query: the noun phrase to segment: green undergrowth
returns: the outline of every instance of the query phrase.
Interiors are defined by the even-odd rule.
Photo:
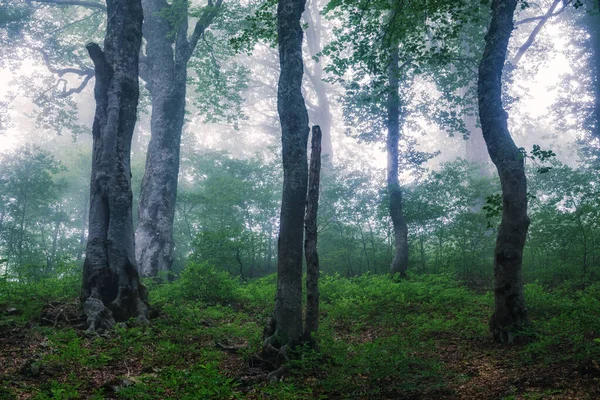
[[[509,350],[514,356],[510,361],[515,369],[560,363],[594,363],[600,360],[600,284],[574,290],[568,283],[551,290],[538,284],[527,285],[525,290],[532,323],[529,328],[530,343],[509,349],[492,344],[487,326],[493,307],[492,293],[477,294],[444,275],[425,275],[399,281],[386,276],[366,275],[349,279],[339,276],[323,276],[321,280],[321,318],[317,350],[297,349],[284,382],[268,386],[248,368],[247,359],[259,351],[264,323],[273,310],[276,278],[272,276],[243,282],[206,264],[193,264],[174,283],[150,284],[150,303],[160,311],[149,327],[121,324],[107,337],[90,337],[66,324],[43,324],[38,321],[49,302],[73,304],[80,283],[74,279],[27,286],[4,282],[0,296],[0,343],[9,353],[12,345],[19,356],[0,378],[0,398],[18,398],[26,395],[36,399],[120,398],[125,399],[203,399],[256,398],[289,399],[348,398],[453,398],[461,386],[471,382],[473,374],[460,369],[475,359],[499,359]],[[8,308],[19,308],[19,313],[5,313]],[[222,347],[235,347],[236,352],[226,351]]]

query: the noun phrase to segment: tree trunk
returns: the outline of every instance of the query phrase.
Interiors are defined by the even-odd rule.
[[[517,333],[528,321],[523,290],[523,285],[521,273],[523,249],[529,224],[527,213],[527,187],[524,166],[524,157],[513,141],[508,129],[507,120],[508,116],[503,107],[501,97],[502,73],[506,57],[508,43],[513,29],[513,18],[517,0],[493,0],[492,5],[492,18],[488,32],[485,38],[486,44],[479,68],[478,99],[482,130],[490,156],[497,168],[501,183],[503,199],[502,220],[499,229],[494,256],[495,296],[495,311],[491,319],[490,324],[495,340],[502,343],[513,343]]]
[[[146,56],[142,59],[140,72],[147,85],[152,99],[151,138],[148,149],[144,176],[141,187],[136,234],[136,258],[141,276],[151,276],[170,271],[174,260],[173,225],[178,182],[181,136],[184,122],[186,94],[187,65],[199,38],[214,19],[223,1],[219,0],[205,9],[195,27],[193,35],[188,41],[188,0],[175,0],[172,7],[162,0],[143,0],[144,12],[144,19],[143,33],[146,40]],[[182,14],[176,26],[164,16],[166,12],[176,4]]]
[[[489,158],[485,142],[481,128],[478,124],[478,115],[471,112],[465,112],[463,115],[463,121],[469,133],[468,139],[465,140],[465,160],[481,165],[480,171],[483,176],[490,176],[489,168],[486,168],[489,162]],[[463,88],[461,91],[461,96],[466,97],[471,91],[475,92],[476,90],[475,86],[477,85],[475,75],[473,80],[469,82],[468,87]]]
[[[141,275],[154,277],[161,272],[166,272],[170,270],[174,259],[173,252],[174,247],[173,226],[179,169],[181,136],[184,120],[187,72],[187,62],[182,65],[176,65],[172,40],[169,36],[174,28],[161,14],[167,6],[166,2],[155,0],[143,0],[144,12],[144,22],[143,31],[146,42],[146,62],[148,70],[147,85],[152,98],[151,135],[147,153],[145,171],[141,188],[138,212],[138,222],[136,232],[136,258]]]
[[[304,216],[307,188],[308,173],[307,168],[308,116],[301,90],[303,72],[302,45],[303,35],[300,19],[305,6],[305,0],[280,0],[278,4],[277,17],[280,65],[280,75],[278,85],[278,109],[282,130],[282,151],[284,175],[283,192],[280,216],[280,229],[278,243],[278,272],[277,293],[275,305],[276,335],[281,339],[283,344],[293,346],[299,343],[302,333],[302,251]]]
[[[591,75],[592,87],[594,101],[592,107],[589,126],[593,137],[600,140],[600,0],[595,0],[593,4],[589,4],[588,13],[585,17],[585,22],[589,35],[589,50],[590,54],[589,67]]]
[[[47,268],[46,276],[52,273],[56,266],[57,244],[60,227],[61,222],[58,218],[55,222],[54,228],[52,234],[52,242],[50,254],[50,257],[47,258],[47,264],[46,268]]]
[[[280,71],[278,86],[278,111],[282,133],[282,157],[284,173],[278,244],[277,286],[274,315],[268,322],[263,333],[263,348],[260,355],[251,359],[251,365],[263,365],[272,370],[266,378],[270,381],[278,381],[285,372],[285,364],[288,360],[288,350],[301,343],[303,332],[302,307],[302,258],[304,215],[307,197],[308,176],[307,153],[308,133],[308,115],[301,89],[303,74],[302,43],[303,33],[300,21],[305,5],[305,0],[279,0],[277,10],[277,24]]]
[[[80,246],[78,250],[76,260],[78,261],[82,259],[82,255],[85,251],[86,245],[86,236],[85,236],[87,228],[87,220],[89,212],[88,206],[89,204],[89,197],[90,196],[86,195],[84,201],[84,205],[82,209],[81,222],[80,231],[79,244]]]
[[[138,79],[138,58],[141,41],[142,9],[140,0],[107,0],[107,26],[104,51],[95,43],[87,44],[87,50],[94,63],[96,75],[95,91],[96,108],[93,126],[93,153],[90,194],[89,234],[83,272],[82,302],[88,321],[90,332],[100,331],[112,328],[116,319],[122,321],[135,317],[141,322],[147,322],[147,291],[140,283],[134,255],[134,235],[132,217],[132,201],[130,159],[131,140],[135,124],[139,92]]]
[[[307,74],[313,86],[318,102],[318,108],[310,114],[310,119],[313,124],[319,126],[322,133],[322,141],[321,152],[326,162],[324,166],[326,171],[331,166],[333,159],[333,150],[331,134],[332,118],[329,99],[327,93],[327,87],[323,79],[323,69],[320,61],[314,64],[314,69],[312,73],[307,71]],[[322,32],[321,14],[318,5],[318,0],[312,0],[310,4],[310,9],[306,11],[305,16],[308,25],[306,29],[306,35],[307,47],[311,57],[316,57],[322,50],[321,42]]]
[[[305,225],[305,244],[304,242],[307,275],[306,282],[307,295],[306,308],[306,314],[304,332],[304,339],[310,342],[312,334],[317,332],[318,328],[319,306],[319,291],[318,287],[319,269],[319,261],[317,249],[317,225],[319,194],[321,162],[321,144],[322,134],[319,126],[313,126],[312,135],[311,157],[309,175],[309,183],[306,212]]]
[[[393,225],[394,231],[395,254],[391,265],[390,272],[404,276],[408,267],[408,227],[403,215],[402,202],[402,191],[399,182],[398,174],[399,172],[399,147],[400,119],[399,76],[399,65],[398,44],[396,41],[391,48],[391,55],[389,67],[388,119],[387,154],[387,181],[389,200],[389,210]]]

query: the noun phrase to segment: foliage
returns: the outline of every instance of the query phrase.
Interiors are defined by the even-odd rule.
[[[9,366],[3,379],[3,397],[12,398],[27,394],[35,398],[107,398],[143,399],[205,398],[212,399],[269,397],[285,399],[350,398],[397,398],[431,396],[438,398],[452,398],[466,390],[474,390],[489,397],[501,397],[490,389],[499,385],[503,393],[512,390],[521,397],[540,395],[551,389],[560,394],[573,389],[573,376],[552,375],[567,365],[575,371],[581,366],[593,366],[600,355],[598,343],[600,286],[596,284],[578,288],[574,282],[566,282],[558,288],[550,289],[538,283],[528,284],[525,288],[531,320],[531,342],[521,347],[506,349],[492,345],[486,323],[493,301],[492,292],[474,293],[447,274],[412,275],[409,280],[396,281],[387,275],[367,275],[347,279],[338,275],[324,275],[321,280],[322,315],[318,337],[319,349],[298,349],[285,380],[275,385],[262,384],[257,380],[247,380],[247,357],[260,350],[262,327],[271,310],[276,283],[273,275],[243,284],[235,283],[238,293],[223,301],[226,305],[209,305],[203,301],[192,300],[182,286],[167,283],[151,288],[151,302],[161,306],[160,316],[148,327],[120,325],[107,337],[90,337],[66,325],[24,328],[27,321],[37,321],[38,316],[31,314],[26,318],[0,314],[0,326],[11,324],[20,337],[5,342],[8,349],[24,341],[28,347]],[[511,386],[509,382],[525,377],[552,380],[553,386]],[[594,379],[577,378],[578,397],[595,387]],[[28,303],[43,306],[38,286],[30,288]],[[242,346],[238,355],[218,349],[214,343]],[[508,382],[496,380],[501,370]],[[21,284],[12,282],[14,293]],[[202,279],[211,274],[203,269]],[[16,304],[8,301],[2,307]]]
[[[239,285],[234,278],[227,272],[218,270],[208,263],[190,263],[183,271],[180,276],[176,281],[161,289],[161,296],[165,299],[169,299],[173,293],[177,293],[179,297],[185,300],[191,300],[203,302],[210,304],[222,304],[232,301],[236,301],[239,297]]]

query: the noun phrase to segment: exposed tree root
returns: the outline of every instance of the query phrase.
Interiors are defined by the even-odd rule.
[[[289,362],[289,357],[290,345],[284,343],[280,343],[277,333],[277,323],[275,319],[271,317],[268,321],[263,332],[263,344],[262,351],[258,354],[250,357],[249,364],[250,368],[260,368],[269,372],[266,378],[268,382],[273,383],[282,380],[287,370],[286,364]]]
[[[92,334],[96,333],[101,334],[106,332],[112,330],[116,322],[115,321],[112,313],[104,304],[101,300],[93,298],[88,298],[83,304],[84,313],[86,314],[88,327],[86,331],[88,334]]]

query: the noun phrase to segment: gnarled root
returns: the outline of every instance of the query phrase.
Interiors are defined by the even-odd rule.
[[[286,365],[289,361],[288,355],[290,348],[288,344],[280,344],[276,333],[277,323],[274,318],[269,318],[263,332],[263,347],[260,353],[251,357],[249,363],[251,368],[260,368],[269,371],[267,377],[267,381],[273,383],[281,380],[287,371]]]
[[[84,313],[86,314],[88,328],[86,332],[90,334],[102,334],[113,329],[115,322],[112,312],[107,308],[101,300],[90,297],[83,304]]]

